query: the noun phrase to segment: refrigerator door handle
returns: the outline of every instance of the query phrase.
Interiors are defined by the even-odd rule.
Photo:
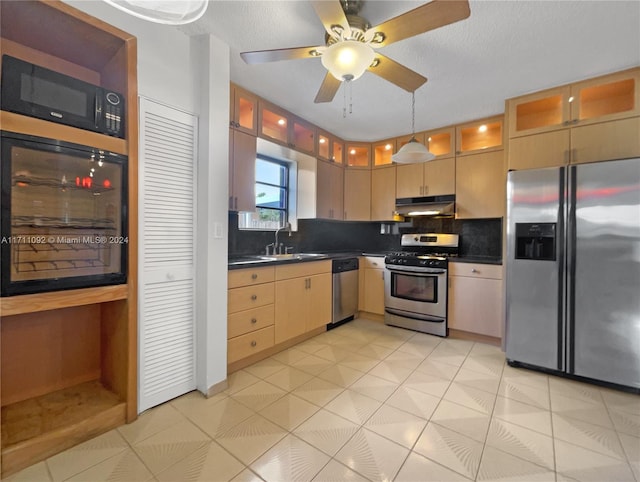
[[[560,170],[558,191],[559,195],[556,241],[558,278],[557,289],[557,299],[558,303],[557,312],[558,320],[557,327],[558,331],[557,336],[557,350],[558,355],[557,364],[557,369],[563,372],[566,368],[566,345],[565,340],[567,340],[566,315],[566,289],[565,270],[567,249],[567,245],[565,241],[565,232],[567,228],[566,218],[567,202],[567,168],[561,166]]]
[[[567,373],[573,373],[575,365],[575,342],[574,338],[575,330],[575,287],[576,265],[576,242],[577,238],[576,213],[577,191],[577,171],[576,166],[570,166],[568,173],[568,193],[566,245],[567,245],[566,262],[567,267],[566,272],[566,300],[565,304],[566,310],[566,369]]]

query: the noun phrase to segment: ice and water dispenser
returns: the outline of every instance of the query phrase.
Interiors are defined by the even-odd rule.
[[[516,223],[515,227],[516,235],[516,240],[515,259],[546,260],[552,261],[556,260],[556,223]]]

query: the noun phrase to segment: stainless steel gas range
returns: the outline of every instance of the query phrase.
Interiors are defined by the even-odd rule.
[[[401,241],[402,251],[390,254],[385,257],[385,324],[392,325],[440,336],[447,336],[447,314],[448,258],[458,254],[459,236],[454,234],[403,234]]]

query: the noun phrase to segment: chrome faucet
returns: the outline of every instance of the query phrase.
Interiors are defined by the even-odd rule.
[[[288,230],[288,233],[290,237],[292,234],[291,228],[291,224],[287,221],[282,227],[278,228],[275,232],[275,241],[273,247],[273,253],[276,254],[276,250],[278,247],[278,235],[281,230],[286,229]]]

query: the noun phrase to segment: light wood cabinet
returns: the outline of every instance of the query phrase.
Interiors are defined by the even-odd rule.
[[[423,163],[397,165],[396,192],[396,197],[401,198],[444,195],[455,194],[455,159],[437,159]]]
[[[499,150],[456,158],[456,219],[493,218],[503,217],[505,214],[506,178],[504,166],[504,152]]]
[[[530,94],[507,100],[506,104],[509,117],[509,137],[511,138],[544,132],[570,126],[585,125],[640,116],[640,68],[635,68]]]
[[[603,76],[507,100],[506,107],[509,114],[509,148],[508,169],[530,169],[636,157],[640,156],[640,67],[629,70]]]
[[[275,343],[281,343],[327,324],[331,322],[332,293],[331,260],[276,266],[275,301]]]
[[[389,140],[380,141],[376,143],[372,144],[373,160],[373,167],[391,165],[393,162],[391,157],[396,151],[396,139],[387,139]]]
[[[227,336],[228,340],[227,363],[231,364],[249,356],[256,354],[274,345],[274,336],[275,266],[234,270],[228,272],[228,295]]]
[[[1,479],[75,445],[136,419],[138,408],[137,350],[138,274],[138,140],[137,41],[135,37],[62,2],[54,1],[0,2],[2,25],[0,52],[123,94],[125,98],[124,124],[126,133],[122,139],[6,111],[0,113],[1,128],[23,134],[82,144],[127,155],[128,198],[127,284],[5,297],[0,303],[1,328],[0,367],[2,384],[1,451]]]
[[[269,140],[307,154],[316,156],[316,130],[315,126],[292,114],[259,98],[258,135]]]
[[[316,218],[333,219],[343,220],[343,199],[344,169],[339,165],[322,161],[318,161],[317,166],[317,193]]]
[[[541,168],[560,166],[567,164],[569,153],[568,149],[570,141],[570,129],[562,129],[528,136],[514,138],[509,140],[509,169],[514,170]]]
[[[257,148],[256,137],[238,130],[230,129],[229,134],[229,210],[234,211],[255,211],[255,162],[257,154]]]
[[[371,144],[367,143],[347,142],[345,146],[346,167],[365,168],[369,168],[371,165]]]
[[[472,155],[481,152],[485,152],[503,149],[504,139],[504,130],[503,128],[504,116],[501,115],[478,120],[456,126],[456,156]]]
[[[436,156],[436,160],[452,158],[455,156],[455,126],[446,128],[428,131],[424,132],[424,142],[430,152]]]
[[[344,219],[351,221],[366,221],[370,220],[371,212],[371,171],[367,170],[362,170],[346,169],[344,175]]]
[[[449,328],[498,338],[502,337],[504,304],[502,282],[502,266],[496,265],[450,262],[449,267],[448,317]]]
[[[393,220],[394,216],[396,197],[396,166],[371,170],[371,221],[382,221]]]
[[[380,315],[384,315],[384,277],[385,273],[384,266],[384,257],[377,257],[369,256],[361,258],[361,269],[363,273],[362,278],[362,295],[360,298],[360,310],[366,312]]]
[[[238,130],[256,136],[258,123],[258,97],[250,92],[245,90],[238,86],[232,83],[230,87],[230,128]]]

